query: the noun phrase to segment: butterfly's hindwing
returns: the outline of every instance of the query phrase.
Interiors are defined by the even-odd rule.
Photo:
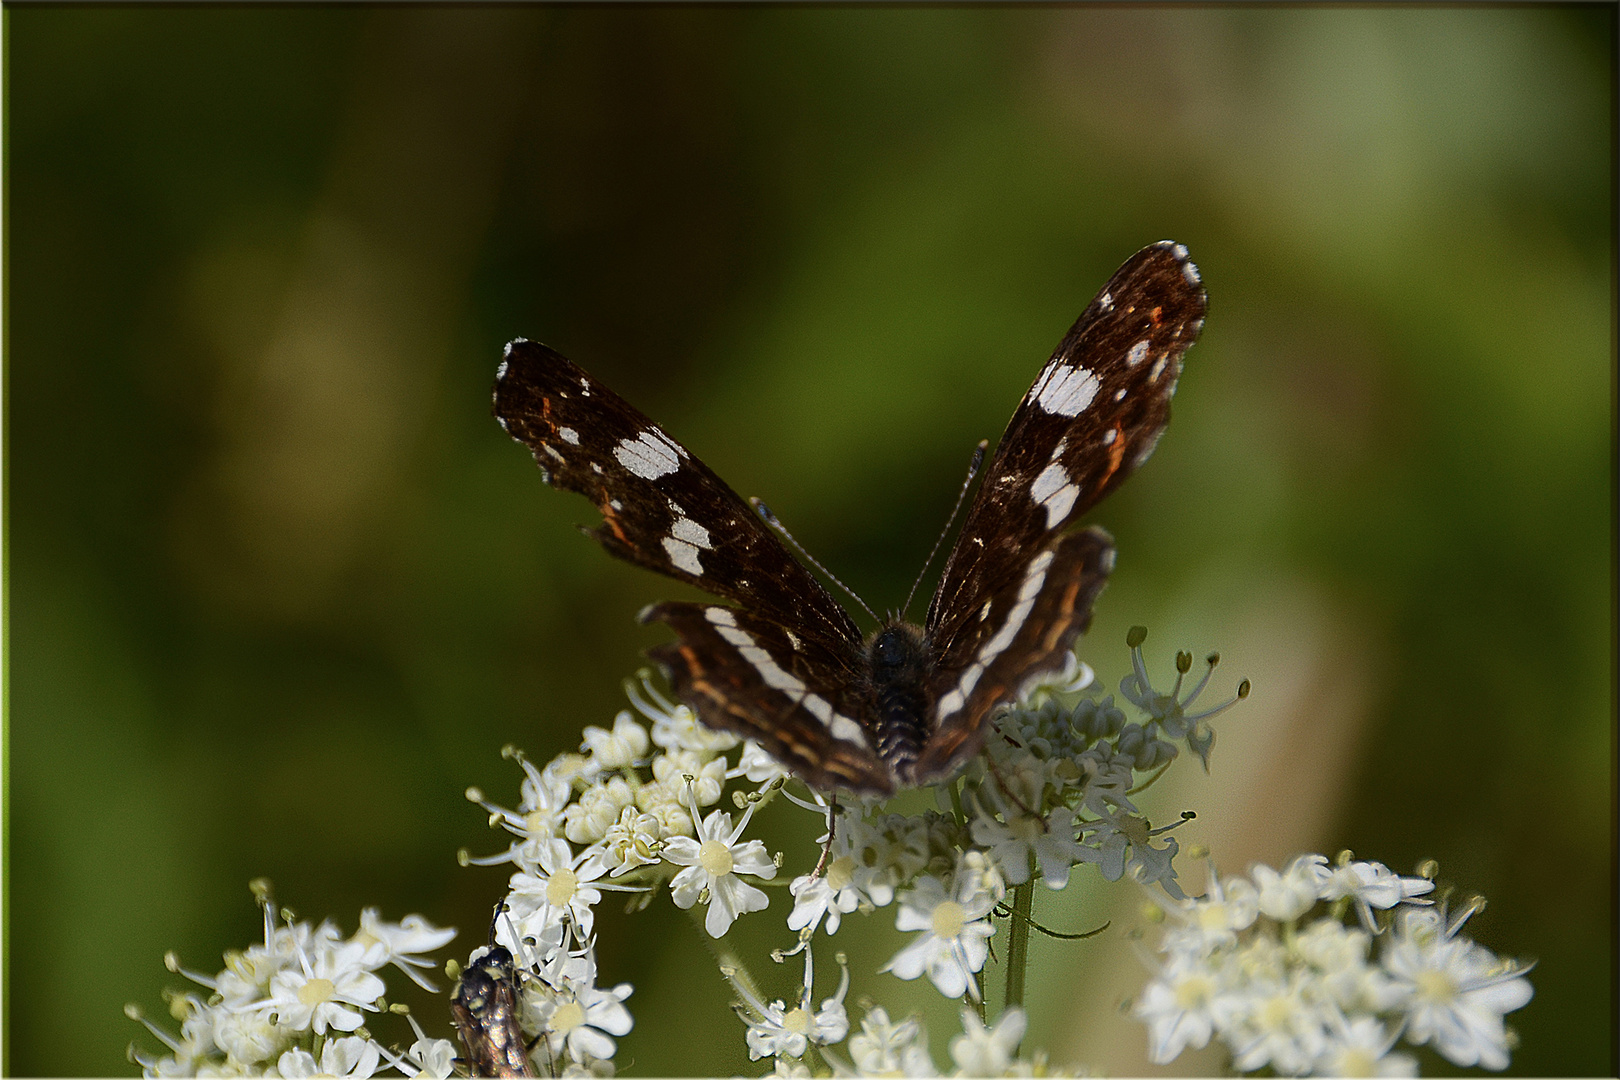
[[[640,621],[663,621],[676,631],[679,641],[650,649],[649,655],[667,671],[677,695],[691,706],[706,726],[751,738],[813,787],[883,793],[894,790],[889,770],[874,751],[873,737],[863,721],[870,711],[858,654],[849,649],[829,649],[756,614],[720,605],[666,602],[645,609]]]
[[[984,599],[962,630],[938,653],[931,693],[934,703],[934,728],[911,774],[917,784],[945,778],[981,744],[985,719],[995,707],[1015,698],[1031,679],[1063,668],[1072,642],[1089,627],[1093,602],[1105,585],[1114,563],[1114,543],[1104,530],[1093,527],[1055,538],[1026,561],[1021,571],[999,592]]]
[[[1183,355],[1197,338],[1207,309],[1207,298],[1185,248],[1167,241],[1148,247],[1128,260],[1078,318],[1013,414],[946,564],[925,624],[933,641],[949,644],[990,593],[1003,587],[1050,535],[1065,527],[1103,498],[1150,455],[1166,425]]]
[[[587,495],[602,514],[604,524],[589,533],[614,555],[678,579],[799,628],[799,633],[829,642],[859,640],[859,633],[847,614],[818,581],[782,545],[747,504],[709,468],[637,410],[549,347],[520,339],[509,344],[494,389],[494,412],[506,430],[529,448],[549,484]]]

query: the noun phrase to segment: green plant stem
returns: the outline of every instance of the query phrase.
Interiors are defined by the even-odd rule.
[[[1006,959],[1007,982],[1004,1007],[1021,1006],[1024,998],[1030,919],[1032,908],[1034,885],[1033,879],[1014,888],[1012,899],[1013,918],[1009,920]]]

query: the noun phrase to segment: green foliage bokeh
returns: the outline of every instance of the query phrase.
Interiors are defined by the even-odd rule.
[[[268,875],[285,904],[352,929],[362,905],[462,926],[461,954],[480,939],[501,871],[457,868],[455,850],[498,847],[463,788],[516,799],[503,742],[544,760],[623,707],[619,684],[661,634],[630,617],[677,587],[608,559],[569,526],[595,517],[583,501],[551,491],[489,417],[487,395],[503,341],[523,335],[551,343],[655,417],[745,494],[764,495],[808,547],[879,607],[897,605],[947,510],[974,441],[996,434],[1052,345],[1119,261],[1166,236],[1189,245],[1211,292],[1210,320],[1182,378],[1175,419],[1153,462],[1093,515],[1119,538],[1121,562],[1087,647],[1117,679],[1124,627],[1149,622],[1161,650],[1226,648],[1230,664],[1266,662],[1232,628],[1281,597],[1307,597],[1334,664],[1358,673],[1357,739],[1312,842],[1409,867],[1425,856],[1493,904],[1473,930],[1500,952],[1540,958],[1515,1073],[1613,1074],[1612,388],[1612,8],[1198,10],[584,7],[554,8],[9,7],[7,11],[8,1073],[125,1073],[126,1000],[160,1015],[164,949],[205,971],[258,932],[245,882]],[[690,920],[661,903],[636,918],[602,917],[602,978],[637,985],[620,1067],[723,1075],[748,1067],[726,990]],[[1075,981],[1039,989],[1032,1043],[1060,1045],[1059,1004],[1086,985],[1079,951]],[[782,896],[738,931],[759,952],[785,943]],[[896,947],[883,916],[838,943],[870,959]],[[802,852],[815,823],[771,837]]]

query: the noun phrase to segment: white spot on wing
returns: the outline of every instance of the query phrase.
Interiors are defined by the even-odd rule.
[[[864,733],[857,723],[841,714],[835,714],[829,726],[830,733],[836,738],[854,743],[864,748],[870,748]]]
[[[498,367],[497,372],[497,381],[504,379],[508,370],[508,361],[503,358]],[[510,342],[506,347],[505,353],[503,353],[503,357],[510,354],[511,346]]]
[[[780,667],[765,649],[758,645],[753,635],[737,626],[732,610],[721,607],[712,607],[705,610],[705,616],[716,628],[721,637],[736,648],[747,663],[754,668],[768,686],[794,695],[796,701],[807,700],[807,687],[800,679]]]
[[[1126,355],[1126,361],[1128,365],[1133,367],[1141,363],[1147,356],[1149,345],[1147,339],[1136,343],[1129,349]]]
[[[1114,393],[1113,398],[1116,402],[1121,401],[1127,396],[1127,392],[1126,388],[1122,387]]]
[[[580,439],[576,430],[569,427],[560,427],[557,430],[560,437],[566,442],[572,445],[579,445]]]
[[[559,462],[565,462],[564,457],[555,448],[548,444],[543,444],[543,448],[550,457]]]
[[[1100,387],[1099,379],[1088,369],[1057,365],[1041,387],[1035,401],[1046,413],[1074,417],[1088,406]]]
[[[635,440],[623,439],[614,450],[614,455],[627,470],[644,479],[651,480],[673,473],[679,469],[679,458],[676,446],[655,427],[642,432]]]
[[[671,528],[672,538],[698,548],[712,550],[710,535],[707,529],[686,517],[680,516],[673,524]]]
[[[1155,363],[1150,371],[1149,378],[1149,382],[1156,382],[1162,373],[1168,361],[1168,356],[1161,356]]]
[[[662,543],[671,563],[676,567],[692,575],[701,577],[704,572],[698,553],[698,547],[674,537],[665,537]]]
[[[1099,305],[1102,311],[1106,312],[1112,309],[1113,305],[1113,299],[1111,293],[1105,291],[1099,298]]]
[[[1047,529],[1056,528],[1067,517],[1079,494],[1079,488],[1073,483],[1067,471],[1059,464],[1053,461],[1039,474],[1029,490],[1030,497],[1036,504],[1044,507],[1047,514]]]
[[[1044,551],[1030,562],[1017,599],[1000,630],[979,648],[975,661],[960,676],[957,687],[940,698],[936,708],[938,718],[942,720],[960,711],[982,675],[990,664],[1011,645],[1032,611],[1054,557],[1052,551]]]

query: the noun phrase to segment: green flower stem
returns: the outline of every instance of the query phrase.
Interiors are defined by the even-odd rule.
[[[1013,918],[1009,920],[1006,959],[1007,980],[1004,1008],[1023,1005],[1027,962],[1029,930],[1034,890],[1033,879],[1015,887],[1012,894],[1012,908]]]

